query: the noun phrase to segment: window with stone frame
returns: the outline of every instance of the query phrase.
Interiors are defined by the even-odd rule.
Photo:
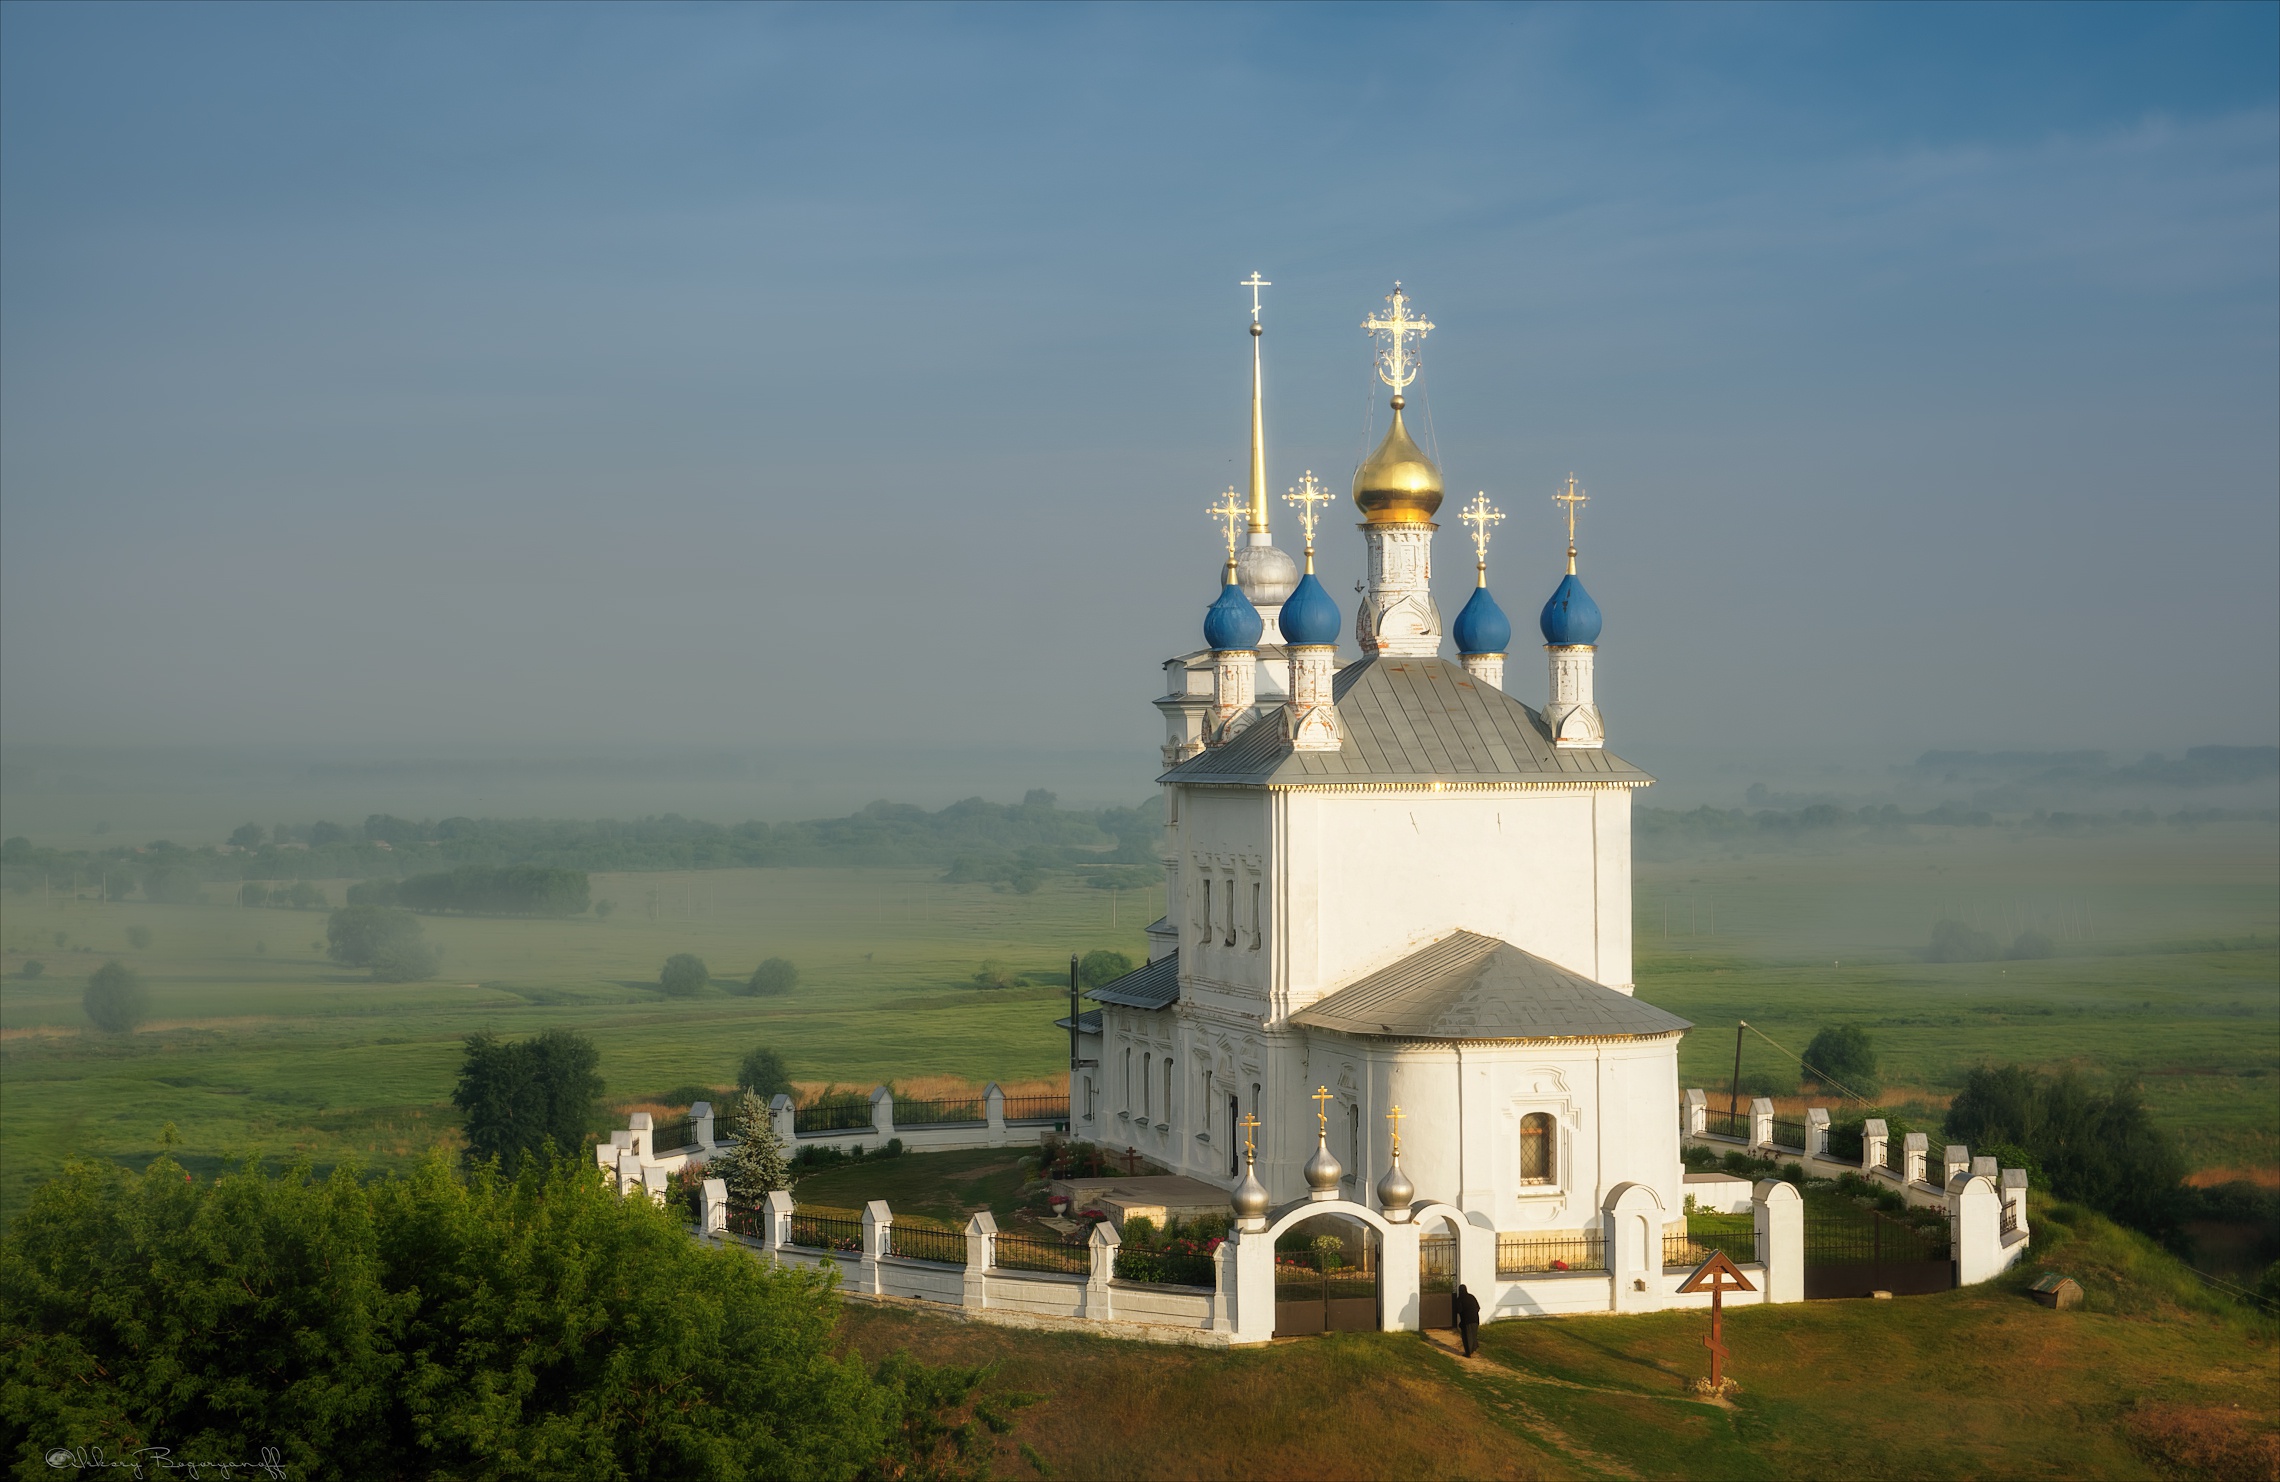
[[[1142,1090],[1141,1119],[1144,1123],[1151,1119],[1151,1087],[1150,1080],[1153,1056],[1144,1054],[1142,1060],[1141,1086]]]
[[[1556,1128],[1553,1117],[1547,1113],[1537,1112],[1522,1116],[1520,1132],[1520,1182],[1524,1185],[1547,1185],[1556,1182]]]
[[[1254,881],[1252,885],[1251,900],[1251,950],[1257,950],[1261,947],[1263,940],[1262,907],[1262,883]]]
[[[1225,945],[1232,946],[1236,944],[1238,937],[1238,928],[1235,898],[1236,888],[1235,881],[1231,878],[1226,881],[1226,928]]]

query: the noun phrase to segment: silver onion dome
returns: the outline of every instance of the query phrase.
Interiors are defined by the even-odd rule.
[[[1232,1193],[1231,1202],[1237,1218],[1244,1221],[1263,1220],[1271,1209],[1271,1197],[1268,1191],[1257,1179],[1252,1161],[1247,1159],[1244,1177]]]
[[[1343,1167],[1327,1148],[1326,1133],[1318,1134],[1317,1149],[1304,1166],[1303,1173],[1311,1191],[1310,1198],[1318,1200],[1338,1197]]]
[[[1286,601],[1295,589],[1301,576],[1297,563],[1291,555],[1272,545],[1247,545],[1238,549],[1235,556],[1238,585],[1245,596],[1258,608],[1276,608]]]
[[[1390,1167],[1377,1183],[1376,1189],[1381,1211],[1390,1216],[1406,1214],[1415,1199],[1415,1187],[1401,1169],[1397,1152]]]

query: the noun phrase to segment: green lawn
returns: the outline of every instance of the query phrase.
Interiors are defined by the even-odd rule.
[[[1011,1082],[1064,1069],[1063,1000],[1052,986],[981,992],[967,982],[985,957],[1046,977],[1064,971],[1068,954],[1104,947],[1144,956],[1141,926],[1157,912],[1144,892],[1115,897],[1056,879],[1031,896],[938,882],[931,871],[751,870],[594,877],[594,894],[619,906],[607,920],[524,921],[429,918],[445,974],[428,984],[376,985],[323,960],[321,912],[5,900],[0,923],[0,1219],[72,1152],[141,1162],[173,1122],[190,1167],[251,1154],[396,1162],[454,1133],[448,1098],[464,1035],[574,1026],[595,1036],[612,1101],[652,1100],[677,1087],[728,1083],[744,1050],[764,1042],[784,1052],[796,1077],[860,1086],[932,1072]],[[2142,1078],[2157,1112],[2201,1166],[2280,1168],[2280,847],[2269,828],[2246,825],[2052,840],[1979,830],[1928,830],[1923,841],[1831,854],[1755,854],[1638,866],[1638,984],[1643,995],[1698,1022],[1680,1061],[1688,1084],[1720,1086],[1729,1074],[1737,1016],[1799,1050],[1820,1024],[1850,1020],[1869,1027],[1897,1085],[1937,1098],[1979,1060],[2067,1063]],[[1910,956],[1942,910],[1976,911],[1989,930],[2013,920],[2050,925],[2066,955],[2041,962],[1932,966]],[[664,957],[686,949],[734,982],[771,954],[797,962],[803,982],[785,997],[664,999],[653,984]],[[114,954],[146,973],[154,991],[154,1020],[123,1043],[88,1032],[77,1001],[86,974]],[[1752,1040],[1745,1069],[1781,1071],[1779,1055]],[[153,933],[147,951],[126,946],[133,926]],[[46,964],[40,980],[19,975],[27,958]]]
[[[962,1227],[971,1214],[986,1207],[1003,1224],[1011,1218],[1019,1203],[1016,1195],[1026,1179],[1021,1160],[1035,1156],[1034,1144],[993,1149],[914,1154],[888,1159],[872,1159],[813,1172],[799,1179],[793,1192],[799,1203],[859,1209],[871,1199],[885,1200],[897,1216],[915,1215]]]

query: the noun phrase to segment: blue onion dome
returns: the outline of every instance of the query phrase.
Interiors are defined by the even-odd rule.
[[[1303,576],[1281,607],[1279,624],[1285,644],[1315,646],[1336,644],[1343,625],[1339,608],[1311,571]]]
[[[1555,646],[1588,645],[1595,643],[1601,632],[1602,620],[1600,610],[1572,570],[1563,579],[1544,608],[1541,617],[1541,628],[1546,644]]]
[[[1263,635],[1264,625],[1260,614],[1234,581],[1228,581],[1207,611],[1204,623],[1205,646],[1214,651],[1256,650]]]
[[[1476,587],[1472,596],[1454,622],[1452,634],[1459,653],[1468,655],[1501,654],[1508,650],[1511,637],[1511,623],[1483,584]]]

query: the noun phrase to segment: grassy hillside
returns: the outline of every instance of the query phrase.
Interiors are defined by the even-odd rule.
[[[2092,1214],[2067,1210],[2038,1241],[2037,1269],[2053,1263],[2083,1279],[2092,1299],[2083,1311],[2049,1312],[2022,1295],[2030,1271],[1985,1288],[1886,1302],[1826,1302],[1736,1311],[1726,1327],[1740,1392],[1724,1406],[1691,1399],[1684,1386],[1706,1372],[1704,1315],[1676,1314],[1512,1322],[1484,1328],[1481,1359],[1468,1363],[1416,1335],[1308,1337],[1244,1351],[1199,1351],[973,1325],[896,1308],[848,1305],[846,1339],[869,1357],[904,1347],[928,1360],[994,1364],[996,1386],[1037,1396],[999,1462],[1007,1476],[1216,1478],[1421,1477],[1939,1478],[1960,1476],[2269,1478],[2280,1461],[2280,1349],[2273,1326],[2208,1303],[2174,1262]]]

